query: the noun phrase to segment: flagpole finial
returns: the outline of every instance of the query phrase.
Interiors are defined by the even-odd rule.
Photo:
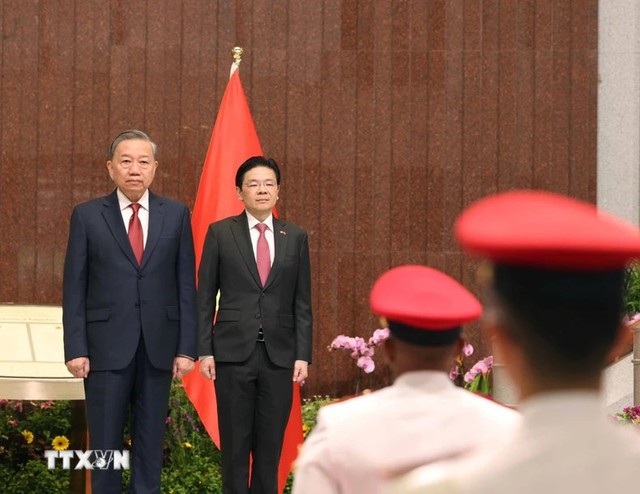
[[[238,67],[239,65],[242,60],[243,53],[243,49],[241,47],[237,46],[230,51],[234,60],[234,64]]]

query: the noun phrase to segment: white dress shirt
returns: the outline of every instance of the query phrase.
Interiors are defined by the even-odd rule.
[[[137,203],[142,207],[139,208],[138,215],[142,226],[143,236],[143,246],[146,246],[147,236],[148,238],[149,212],[149,192],[148,188]],[[130,219],[133,214],[133,209],[129,206],[133,203],[117,188],[117,196],[119,205],[127,234],[128,234]]]
[[[267,228],[265,231],[265,237],[269,246],[270,256],[270,261],[272,266],[275,256],[275,246],[273,226],[273,216],[271,213],[262,223],[266,224]],[[250,235],[253,249],[254,257],[257,261],[257,244],[260,232],[254,227],[261,222],[254,217],[247,211],[245,211],[247,216]]]
[[[385,483],[392,477],[423,464],[461,454],[499,435],[510,433],[520,421],[519,414],[509,409],[454,385],[445,372],[429,371],[402,373],[392,386],[363,396],[323,407],[319,413],[317,425],[305,442],[296,464],[293,489],[294,494],[372,494],[384,492]]]
[[[516,434],[500,446],[492,445],[468,458],[418,469],[399,480],[389,492],[396,494],[415,494],[419,493],[440,494],[597,494],[637,492],[640,476],[640,433],[633,427],[614,423],[608,418],[596,392],[573,391],[541,394],[530,398],[521,405],[523,420]]]

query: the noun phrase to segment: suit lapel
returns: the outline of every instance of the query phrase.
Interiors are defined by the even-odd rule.
[[[162,231],[164,220],[164,207],[162,199],[149,191],[149,219],[147,239],[142,260],[141,269],[143,269],[147,263],[160,237]]]
[[[105,207],[102,214],[112,235],[122,251],[134,266],[138,267],[124,224],[118,201],[116,191],[104,198],[104,202],[103,204]]]
[[[288,238],[288,234],[285,222],[275,217],[273,219],[275,251],[274,261],[266,283],[265,288],[267,287],[276,279],[283,264],[285,255]]]
[[[231,225],[231,231],[237,246],[238,250],[246,265],[251,275],[258,286],[262,286],[258,272],[252,244],[249,232],[248,222],[245,211],[239,215],[233,218]]]

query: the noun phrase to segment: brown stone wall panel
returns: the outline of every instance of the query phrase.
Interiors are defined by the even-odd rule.
[[[109,114],[110,122],[110,134],[116,135],[124,130],[135,126],[130,119],[131,114],[128,110],[129,100],[129,72],[130,52],[126,46],[122,45],[111,46],[110,61],[110,83],[109,87],[110,93],[110,110]]]
[[[498,131],[499,137],[498,160],[498,190],[507,190],[518,187],[517,179],[518,155],[518,86],[519,80],[517,42],[517,3],[510,0],[501,0],[499,6],[499,75],[498,86],[499,126]]]
[[[427,8],[428,9],[427,16],[428,21],[427,30],[428,50],[444,50],[446,47],[446,10],[447,0],[429,0]]]
[[[356,96],[356,145],[354,191],[353,189],[355,214],[354,229],[354,317],[355,325],[365,325],[370,316],[368,308],[368,296],[374,277],[371,253],[381,248],[379,242],[388,236],[386,232],[375,231],[375,215],[381,208],[381,204],[374,193],[374,184],[377,170],[374,168],[376,139],[375,126],[376,111],[374,82],[374,53],[370,51],[360,51],[356,60],[358,75],[358,84]]]
[[[500,46],[500,6],[501,0],[482,0],[482,48],[485,53],[492,52],[497,52]]]
[[[497,13],[498,17],[498,49],[502,52],[516,50],[518,45],[518,9],[519,1],[507,0],[499,0]]]
[[[146,13],[146,0],[133,0],[118,3],[116,8],[112,10],[111,15],[113,31],[118,33],[112,45],[112,56],[113,60],[111,76],[111,128],[114,135],[129,128],[135,127],[139,128],[144,126],[145,75],[146,26],[147,22]]]
[[[536,0],[518,0],[517,2],[517,49],[522,50],[533,50],[535,43],[535,20]]]
[[[592,73],[591,68],[597,65],[597,52],[593,44],[593,38],[591,32],[594,26],[592,20],[597,9],[593,1],[589,1],[587,6],[573,3],[571,11],[572,29],[571,74],[571,134],[570,147],[571,151],[570,164],[571,187],[569,192],[572,196],[596,203],[596,183],[597,171],[595,167],[588,165],[590,157],[597,153],[597,115],[590,102],[597,100],[597,74]]]
[[[374,269],[376,275],[388,268],[390,260],[392,222],[396,220],[391,215],[391,203],[395,198],[396,191],[391,190],[392,170],[392,153],[394,145],[392,141],[392,82],[394,67],[394,59],[391,44],[392,37],[391,2],[376,2],[375,42],[376,50],[373,64],[374,76],[373,80],[374,88],[373,103],[375,107],[373,121],[373,131],[375,136],[372,177],[372,190],[375,206],[371,212],[374,216],[372,236],[373,252],[378,253],[382,252],[386,254],[380,257],[376,255]]]
[[[422,1],[417,2],[410,2],[409,6],[410,10],[409,18],[410,22],[410,37],[411,43],[409,48],[414,53],[426,53],[428,46],[428,27],[430,21],[428,17],[428,2]]]
[[[392,25],[392,49],[395,56],[400,57],[412,48],[410,7],[409,2],[403,1],[394,1],[392,4],[392,15],[391,19]]]
[[[426,225],[428,178],[427,174],[428,150],[427,132],[428,124],[428,56],[426,51],[412,51],[411,56],[411,78],[409,90],[409,105],[410,125],[409,131],[410,153],[409,159],[410,173],[409,182],[403,185],[395,194],[406,194],[410,199],[410,208],[408,213],[411,221],[409,240],[407,247],[411,250],[426,254],[428,233]]]
[[[445,33],[446,40],[445,43],[446,50],[451,53],[460,52],[464,47],[464,4],[465,0],[450,0],[446,2]]]
[[[429,115],[429,120],[427,132],[428,148],[427,177],[428,181],[427,198],[427,250],[429,254],[441,252],[444,248],[444,233],[446,226],[444,222],[444,205],[445,201],[443,184],[446,177],[445,165],[447,158],[446,139],[445,132],[447,116],[447,106],[445,80],[446,62],[445,54],[441,52],[430,52],[429,59],[429,99],[428,103]]]
[[[463,190],[461,186],[463,180],[462,165],[462,138],[463,104],[462,97],[463,89],[462,78],[463,74],[462,59],[462,51],[449,52],[446,61],[446,87],[447,119],[444,131],[444,139],[443,143],[446,150],[444,180],[442,185],[444,190],[443,231],[443,250],[448,253],[459,251],[453,234],[453,226],[463,204]]]
[[[552,50],[553,44],[554,8],[553,10],[554,0],[536,0],[535,4],[534,25],[535,32],[534,33],[535,49],[538,51],[542,51],[547,52]]]
[[[194,140],[194,149],[190,151],[194,156],[195,161],[193,168],[188,170],[183,180],[191,180],[193,189],[197,190],[203,166],[217,114],[218,104],[222,96],[221,90],[216,83],[218,79],[218,66],[216,62],[218,58],[223,59],[224,52],[223,47],[217,47],[216,34],[219,28],[217,13],[218,1],[214,4],[207,3],[200,7],[199,16],[201,24],[200,53],[201,64],[199,68],[199,104],[197,110],[199,116],[198,121],[197,136]],[[195,199],[195,195],[188,199],[187,205],[192,206]],[[226,59],[230,68],[232,60],[230,54]],[[229,74],[228,69],[224,73]]]
[[[392,193],[390,204],[390,213],[392,219],[390,233],[390,247],[392,252],[407,249],[410,240],[415,218],[421,216],[422,211],[411,211],[411,194],[399,193],[412,187],[410,181],[412,155],[411,150],[411,112],[412,100],[410,90],[410,59],[407,53],[396,58],[392,63],[392,112],[393,118],[391,124],[392,156],[390,184]]]
[[[519,138],[518,121],[518,58],[516,50],[500,50],[499,55],[499,87],[498,91],[499,121],[498,133],[499,137],[498,160],[498,190],[507,190],[519,187],[517,180],[518,169],[518,142]]]
[[[534,125],[535,145],[533,151],[533,187],[552,191],[557,184],[554,180],[553,134],[554,130],[554,105],[552,89],[553,85],[553,55],[551,51],[545,49],[535,51],[535,66]]]
[[[535,83],[534,62],[534,50],[527,49],[518,51],[517,101],[517,115],[518,147],[517,166],[515,170],[515,186],[519,188],[530,187],[533,180],[533,150],[536,144],[534,140],[534,115],[535,111],[534,100]]]
[[[599,76],[597,71],[598,61],[598,54],[596,50],[590,50],[588,55],[589,75],[590,81],[588,89],[589,93],[588,108],[587,116],[589,124],[584,131],[589,134],[585,144],[586,148],[581,165],[583,170],[589,175],[589,185],[588,196],[582,198],[595,204],[597,200],[597,165],[596,167],[598,141],[597,137],[598,121],[597,115],[598,107],[597,103],[598,97]]]
[[[483,172],[481,177],[482,189],[481,196],[495,193],[498,189],[498,163],[499,141],[499,55],[497,51],[485,51],[482,57],[482,92],[481,96],[482,108],[482,137],[478,144],[479,161]],[[476,198],[468,198],[471,200]]]
[[[588,0],[586,7],[583,4],[576,2],[573,6],[574,11],[581,7],[586,9],[589,12],[587,33],[586,34],[588,41],[586,48],[592,50],[598,50],[598,16],[599,0]]]
[[[61,260],[60,252],[66,244],[66,238],[60,233],[65,230],[67,220],[51,204],[56,203],[61,209],[68,210],[70,201],[69,187],[71,183],[68,171],[63,174],[60,164],[71,163],[73,110],[73,46],[74,18],[73,5],[46,2],[41,4],[39,15],[39,41],[38,88],[39,92],[38,131],[38,154],[37,179],[34,184],[36,192],[36,204],[35,219],[36,223],[35,242],[36,256],[34,285],[36,290],[35,297],[47,303],[60,303],[56,290],[62,281],[62,265],[54,263]]]
[[[291,219],[309,231],[311,249],[317,248],[316,241],[318,240],[321,212],[319,207],[320,201],[320,185],[323,179],[320,171],[321,135],[321,109],[322,93],[320,81],[320,60],[322,33],[322,9],[320,4],[309,4],[301,0],[290,2],[290,23],[288,43],[289,58],[287,116],[287,192],[288,208]]]
[[[323,333],[325,337],[321,342],[321,350],[328,346],[335,336],[346,333],[364,337],[372,330],[368,326],[365,321],[355,319],[355,285],[354,268],[356,261],[356,254],[352,251],[342,250],[337,252],[335,262],[338,269],[336,292],[340,294],[337,306],[337,325],[333,327],[329,326]]]
[[[2,53],[3,75],[1,90],[1,117],[0,210],[0,281],[0,302],[25,302],[34,298],[35,224],[37,147],[37,121],[32,117],[38,113],[37,91],[38,29],[36,20],[38,15],[38,1],[29,1],[21,4],[13,3],[4,6],[2,21]]]
[[[483,59],[480,51],[466,51],[463,56],[463,73],[462,78],[463,86],[462,149],[462,163],[463,169],[461,182],[463,195],[463,205],[471,203],[484,195],[486,190],[483,186],[483,181],[486,173],[484,159],[482,151],[486,146],[485,142],[488,137],[484,131],[483,126],[485,119],[489,117],[483,113]]]
[[[158,20],[160,25],[154,28],[154,36],[162,50],[153,54],[159,66],[150,70],[162,70],[156,75],[162,79],[160,89],[164,98],[161,104],[162,113],[153,113],[153,122],[150,115],[146,118],[147,124],[153,127],[162,129],[161,134],[154,138],[159,141],[160,151],[158,159],[159,165],[156,175],[154,189],[160,194],[179,200],[180,188],[178,177],[172,173],[180,159],[181,139],[181,112],[183,53],[181,41],[184,35],[184,20],[181,2],[175,2],[167,1],[164,6],[164,17]],[[155,81],[149,80],[148,85],[152,85]],[[148,61],[147,70],[151,69]],[[186,202],[192,205],[192,200]],[[161,41],[162,36],[167,38]]]
[[[248,100],[251,102],[252,80],[252,61],[256,54],[251,42],[252,31],[251,24],[247,24],[252,17],[252,1],[245,2],[216,2],[218,30],[210,34],[216,38],[216,52],[217,78],[215,82],[217,89],[217,98],[215,102],[215,109],[216,113],[225,88],[228,82],[231,63],[233,61],[230,55],[230,50],[235,46],[241,46],[245,50],[240,74]]]
[[[344,51],[355,51],[358,47],[358,1],[342,1],[340,7],[340,48]]]
[[[113,184],[109,177],[105,167],[108,156],[108,147],[113,137],[110,125],[110,55],[111,33],[109,8],[100,2],[95,2],[91,21],[87,18],[78,22],[90,22],[93,30],[93,38],[91,44],[93,48],[93,62],[92,107],[90,111],[92,118],[92,145],[88,150],[93,160],[82,164],[87,168],[84,172],[90,175],[92,179],[91,189],[82,192],[87,196],[74,201],[76,203],[105,194],[113,190]]]
[[[582,51],[592,48],[597,48],[592,46],[592,39],[590,31],[593,1],[591,0],[578,1],[568,2],[570,24],[571,30],[571,42],[570,49]]]
[[[314,280],[314,289],[317,290],[318,304],[314,306],[314,369],[316,369],[310,378],[310,387],[315,385],[319,388],[326,386],[330,386],[337,376],[327,376],[328,371],[324,359],[324,350],[333,337],[342,331],[349,332],[351,328],[338,319],[339,299],[340,294],[337,293],[338,277],[337,251],[325,249],[320,243],[318,254],[312,274],[316,276]]]
[[[100,34],[104,34],[96,20],[100,13],[90,2],[78,2],[75,6],[75,31],[72,43],[74,48],[73,75],[73,101],[71,110],[73,125],[71,137],[72,157],[69,163],[70,186],[69,191],[71,196],[60,212],[66,223],[62,229],[66,240],[68,221],[73,206],[92,197],[95,168],[101,168],[102,187],[106,187],[105,171],[103,166],[107,159],[106,150],[94,146],[94,137],[97,123],[96,115],[100,116],[103,121],[107,120],[106,98],[96,92],[94,81],[107,78],[108,70],[100,67],[96,59],[97,47]],[[105,140],[109,137],[104,135]]]
[[[170,20],[176,20],[175,12],[167,11],[167,2],[162,2],[161,7],[148,9],[146,26],[148,47],[146,53],[146,80],[145,107],[144,111],[145,121],[144,130],[159,145],[158,167],[152,188],[155,192],[165,194],[170,191],[164,189],[165,177],[169,177],[172,163],[176,162],[178,151],[168,132],[165,131],[165,126],[170,124],[169,119],[164,118],[169,109],[165,104],[169,88],[171,74],[167,72],[166,62],[170,63],[166,56],[167,45],[179,32],[179,25]],[[178,22],[181,17],[177,16]]]
[[[357,2],[358,15],[357,20],[357,44],[356,48],[359,52],[363,50],[372,51],[375,46],[375,39],[374,35],[375,29],[375,16],[376,4],[373,2]]]
[[[590,89],[595,85],[589,74],[589,67],[593,65],[597,56],[589,50],[572,51],[571,64],[571,98],[570,105],[571,119],[569,148],[570,146],[569,164],[570,184],[569,195],[591,201],[596,201],[595,175],[596,170],[588,164],[589,154],[593,149],[590,144],[595,138],[596,133],[588,132],[595,128],[595,123],[590,120],[591,114],[589,103],[592,96]]]
[[[171,167],[170,174],[174,177],[181,177],[177,184],[178,188],[177,195],[173,198],[188,204],[197,192],[196,183],[188,179],[196,168],[199,161],[203,160],[206,150],[202,151],[199,145],[199,138],[200,116],[199,109],[204,103],[200,93],[200,87],[207,83],[202,77],[202,67],[211,61],[202,58],[202,47],[203,41],[208,33],[202,30],[202,20],[200,16],[203,9],[202,2],[198,0],[185,0],[182,4],[182,12],[183,18],[188,24],[188,28],[183,30],[181,49],[182,70],[181,75],[180,120],[180,136],[178,160],[167,164]]]
[[[271,2],[263,0],[254,0],[253,5],[253,23],[257,19],[261,19],[269,25],[277,25],[282,24],[282,28],[275,30],[273,36],[267,36],[254,32],[252,23],[251,38],[252,50],[256,53],[251,61],[253,86],[251,102],[251,107],[264,152],[277,160],[281,161],[285,153],[286,111],[286,98],[287,72],[294,67],[288,67],[287,55],[285,51],[287,27],[286,20],[286,2]],[[287,172],[287,163],[283,163],[283,173]],[[286,209],[286,197],[282,206]]]
[[[481,51],[483,43],[483,24],[482,20],[483,10],[483,0],[466,0],[463,5],[464,8],[462,22],[463,35],[462,37],[464,51]]]
[[[280,163],[285,153],[286,113],[287,64],[286,53],[280,49],[264,48],[258,51],[252,60],[253,78],[254,82],[251,103],[251,109],[261,142],[264,153],[273,157]],[[286,173],[288,164],[283,162],[283,173]]]
[[[570,77],[571,55],[569,51],[563,50],[555,50],[553,64],[553,84],[551,90],[554,110],[553,119],[553,190],[566,194],[569,193],[571,176],[569,172],[570,138],[570,120],[571,84]]]
[[[571,17],[572,3],[580,4],[584,5],[585,2],[555,1],[553,4],[553,24],[554,30],[553,34],[555,50],[568,50],[571,48],[572,38],[572,26]]]

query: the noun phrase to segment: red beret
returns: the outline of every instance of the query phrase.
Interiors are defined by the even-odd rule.
[[[456,235],[463,248],[472,254],[500,263],[557,269],[591,271],[623,268],[631,259],[640,257],[640,230],[632,225],[598,210],[592,205],[560,195],[543,191],[524,190],[502,193],[479,200],[464,211],[458,219],[456,225]]]
[[[419,265],[406,265],[394,268],[382,274],[374,284],[370,296],[370,304],[374,313],[394,322],[420,329],[438,331],[450,329],[478,318],[482,312],[481,304],[474,296],[454,279],[435,269]]]

